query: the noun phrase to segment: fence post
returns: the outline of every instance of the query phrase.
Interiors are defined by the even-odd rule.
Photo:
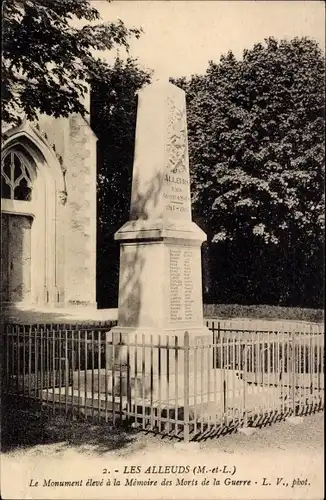
[[[221,347],[221,351],[219,353],[218,349],[216,349],[215,356],[215,368],[223,368],[222,366],[222,362],[223,354],[222,356],[223,344],[221,338],[221,325],[220,321],[218,321],[217,328],[217,337],[215,337],[215,342],[217,346],[217,342],[219,343]],[[217,356],[219,356],[218,360],[217,357]]]
[[[65,339],[64,337],[65,342],[64,353],[65,351],[65,356],[64,360],[65,366],[64,370],[65,370],[64,376],[65,392],[65,414],[67,417],[68,411],[68,397],[69,377],[69,370],[68,349],[68,332],[69,331],[65,330]],[[72,396],[72,403],[73,401],[73,394]],[[94,349],[94,344],[93,347]]]
[[[6,390],[8,390],[9,382],[9,368],[10,364],[9,353],[9,333],[10,329],[9,325],[5,325],[4,330],[4,343],[3,356],[2,358],[3,362],[2,367],[3,365],[3,379],[5,382],[6,386]]]
[[[244,360],[243,381],[243,412],[244,422],[243,424],[245,428],[248,427],[247,403],[246,393],[248,385],[247,384],[247,360],[248,346],[247,341],[245,341],[244,352],[243,350],[244,356]]]
[[[296,379],[295,372],[296,374],[295,351],[295,331],[292,331],[290,335],[292,347],[292,357],[291,355],[292,363],[292,391],[291,395],[292,397],[292,407],[293,415],[296,416],[295,392],[295,385]]]
[[[215,326],[214,321],[212,321],[212,330],[211,328],[212,334],[212,339],[213,347],[212,351],[213,363],[212,368],[215,369],[216,367],[216,354],[215,347],[216,343]],[[208,326],[208,322],[206,322],[207,327]]]
[[[189,443],[189,355],[190,351],[189,344],[189,333],[185,331],[184,338],[184,442]]]

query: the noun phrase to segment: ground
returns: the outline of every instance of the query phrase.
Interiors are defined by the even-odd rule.
[[[280,422],[257,430],[251,435],[234,433],[187,445],[134,430],[128,432],[88,423],[65,421],[62,417],[51,420],[38,410],[33,411],[6,405],[2,400],[1,485],[1,496],[3,500],[26,498],[97,499],[182,499],[279,500],[318,500],[323,498],[323,449],[324,437],[323,414],[319,413],[304,417],[296,426],[288,421]],[[45,311],[41,317],[38,312],[33,321],[46,322],[50,319]],[[73,322],[73,315],[67,317],[62,313],[61,322]],[[75,481],[75,485],[60,484],[60,482]],[[142,485],[134,486],[132,481],[141,481]],[[154,465],[156,469],[145,472]]]
[[[96,498],[197,499],[265,499],[315,500],[323,498],[323,446],[324,438],[323,413],[307,416],[295,426],[286,420],[258,430],[252,436],[236,433],[198,443],[186,445],[144,433],[116,431],[108,427],[75,422],[69,423],[60,418],[54,421],[44,419],[42,415],[34,416],[34,422],[20,415],[21,426],[14,433],[6,432],[3,443],[2,464],[2,498]],[[54,487],[43,485],[49,481],[84,480],[82,485]],[[153,465],[165,467],[175,465],[179,469],[167,470],[145,472],[148,467]],[[152,481],[152,485],[132,486],[130,480],[140,481]],[[100,482],[91,486],[86,485],[87,479]],[[226,484],[231,481],[251,481],[251,483]],[[114,479],[120,481],[120,485],[113,486]],[[11,428],[15,426],[12,415]]]
[[[205,320],[214,321],[217,328],[217,322],[221,321],[221,327],[230,328],[272,330],[277,329],[281,330],[285,328],[295,329],[297,326],[301,331],[322,330],[324,326],[323,319],[323,310],[292,308],[285,308],[274,306],[242,306],[229,304],[231,305],[204,305],[204,314]],[[40,307],[35,308],[27,305],[18,305],[13,304],[8,306],[3,315],[8,323],[33,324],[60,324],[64,323],[68,324],[85,323],[91,324],[97,322],[107,322],[116,321],[118,316],[118,308],[107,309],[77,308],[68,308],[62,309],[58,308]]]

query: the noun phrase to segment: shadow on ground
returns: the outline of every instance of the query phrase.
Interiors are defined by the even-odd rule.
[[[113,428],[108,424],[103,423],[95,425],[88,421],[72,421],[61,415],[52,416],[43,411],[38,403],[24,404],[14,401],[7,397],[2,401],[1,410],[1,453],[8,453],[17,450],[28,449],[40,445],[60,444],[60,449],[72,447],[78,448],[82,451],[92,448],[92,452],[100,454],[115,450],[131,447],[136,443],[137,434],[136,430],[128,430],[121,428]]]
[[[45,324],[59,324],[92,323],[100,321],[103,322],[115,322],[117,319],[117,309],[108,309],[104,310],[96,309],[83,309],[77,308],[55,309],[45,309],[23,308],[15,304],[5,307],[2,312],[3,322],[10,324],[22,324],[26,325]]]

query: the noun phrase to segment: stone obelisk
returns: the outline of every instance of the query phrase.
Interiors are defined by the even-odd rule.
[[[192,221],[190,191],[185,92],[169,82],[156,81],[139,91],[130,213],[130,220],[115,234],[115,238],[120,244],[120,257],[118,325],[114,330],[123,334],[142,333],[174,335],[188,331],[190,335],[200,335],[208,332],[203,322],[201,253],[201,243],[207,239],[205,233]]]
[[[197,338],[210,333],[203,321],[201,253],[201,244],[206,238],[205,233],[192,221],[190,191],[185,92],[169,82],[155,82],[142,89],[138,95],[138,103],[130,214],[130,220],[115,234],[115,238],[120,244],[120,258],[118,324],[108,334],[108,342],[112,342],[112,335],[118,334],[121,344],[137,345],[145,341],[147,346],[169,342],[183,346],[186,331],[192,344]],[[179,357],[179,363],[175,361],[173,352],[168,360],[169,352],[164,350],[158,368],[158,351],[151,357],[151,349],[146,347],[145,372],[154,374],[154,384],[151,389],[152,397],[157,397],[158,386],[166,394],[176,373],[180,373],[178,382],[181,395],[183,391],[183,352]],[[136,368],[134,355],[127,356],[127,348],[122,348],[120,343],[119,362],[125,364],[128,358],[131,371],[141,373],[142,367],[139,355]],[[111,370],[113,357],[110,350],[108,362]],[[190,369],[195,377],[193,362],[190,358]],[[150,385],[146,380],[146,392]]]

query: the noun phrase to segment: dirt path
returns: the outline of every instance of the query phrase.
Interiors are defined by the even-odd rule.
[[[95,426],[56,429],[58,439],[54,442],[17,449],[2,454],[1,467],[2,498],[60,498],[167,499],[232,499],[260,500],[267,499],[314,500],[323,498],[323,445],[324,439],[323,414],[304,417],[302,424],[293,425],[285,421],[259,430],[250,436],[238,433],[196,444],[185,446],[150,435],[117,433]],[[53,481],[76,481],[72,486],[54,486]],[[86,485],[88,479],[95,482],[91,485]],[[146,481],[140,487],[137,481]],[[155,464],[156,469],[147,470]]]

